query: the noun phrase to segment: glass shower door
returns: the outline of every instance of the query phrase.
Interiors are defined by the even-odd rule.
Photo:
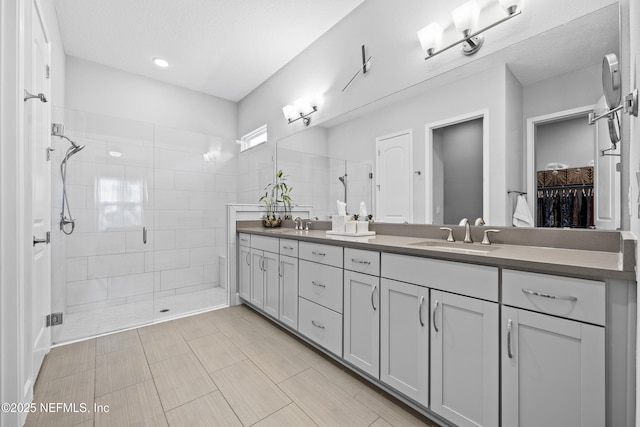
[[[61,294],[65,304],[64,322],[56,336],[56,342],[69,341],[151,322],[153,317],[154,273],[153,244],[148,234],[153,228],[153,205],[150,195],[153,190],[153,126],[144,123],[71,110],[64,110],[65,136],[86,147],[68,162],[66,185],[69,206],[76,225],[72,234],[59,236],[64,251],[65,275],[54,275],[54,294]]]

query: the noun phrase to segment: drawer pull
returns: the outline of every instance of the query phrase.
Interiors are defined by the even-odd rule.
[[[294,247],[290,246],[283,246],[283,249],[288,250],[294,250]]]
[[[249,241],[248,239],[242,238],[240,240],[241,242],[245,242],[248,243]]]
[[[315,321],[316,320],[312,320],[311,322],[314,327],[321,329],[325,329],[325,326],[320,323]]]
[[[314,255],[321,256],[326,256],[326,253],[316,251],[312,251],[313,256]]]
[[[358,264],[364,264],[369,265],[372,263],[369,261],[353,259],[352,257],[352,262]]]
[[[249,258],[250,254],[251,253],[247,252],[246,257],[246,263],[249,267],[250,263],[250,259]]]
[[[511,341],[512,325],[512,321],[513,320],[509,319],[507,325],[507,346],[508,356],[509,358],[513,358],[513,356],[511,348]]]
[[[432,315],[433,325],[435,332],[439,332],[436,321],[436,313],[439,303],[439,302],[437,299],[434,304],[433,311]]]
[[[573,296],[558,296],[544,293],[523,288],[522,292],[527,294],[541,297],[551,299],[570,301],[574,302],[578,300],[578,298]]]
[[[279,277],[283,278],[284,265],[284,261],[281,261],[280,264],[278,271]]]
[[[374,285],[372,289],[371,296],[371,302],[373,310],[376,311],[377,309],[375,305],[374,296],[375,292],[377,288],[377,285]]]
[[[326,288],[326,285],[320,282],[314,281],[312,281],[312,285],[323,288]]]
[[[419,320],[421,327],[424,327],[424,323],[422,317],[422,308],[424,300],[424,296],[421,296],[419,302]]]

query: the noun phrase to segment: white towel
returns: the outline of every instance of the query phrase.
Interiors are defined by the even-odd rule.
[[[518,195],[517,199],[515,211],[513,215],[513,219],[512,224],[516,227],[534,227],[534,220],[532,215],[529,209],[528,204],[524,195]]]

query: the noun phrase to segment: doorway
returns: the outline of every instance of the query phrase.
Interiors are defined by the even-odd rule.
[[[426,126],[427,141],[426,154],[426,222],[433,224],[458,224],[463,217],[472,221],[477,218],[484,218],[488,223],[488,189],[486,188],[488,168],[488,156],[486,155],[488,130],[486,124],[486,111],[458,117]]]
[[[412,145],[412,131],[408,130],[376,138],[376,207],[375,212],[377,221],[397,223],[411,223],[413,219],[413,168]]]

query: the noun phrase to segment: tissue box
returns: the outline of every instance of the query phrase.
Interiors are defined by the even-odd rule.
[[[369,222],[367,221],[357,221],[356,227],[357,233],[369,232]]]
[[[333,215],[332,218],[332,231],[337,232],[345,232],[345,228],[346,216],[344,215]]]
[[[354,233],[355,235],[357,228],[357,221],[351,220],[349,220],[345,222],[345,232],[348,233]]]

